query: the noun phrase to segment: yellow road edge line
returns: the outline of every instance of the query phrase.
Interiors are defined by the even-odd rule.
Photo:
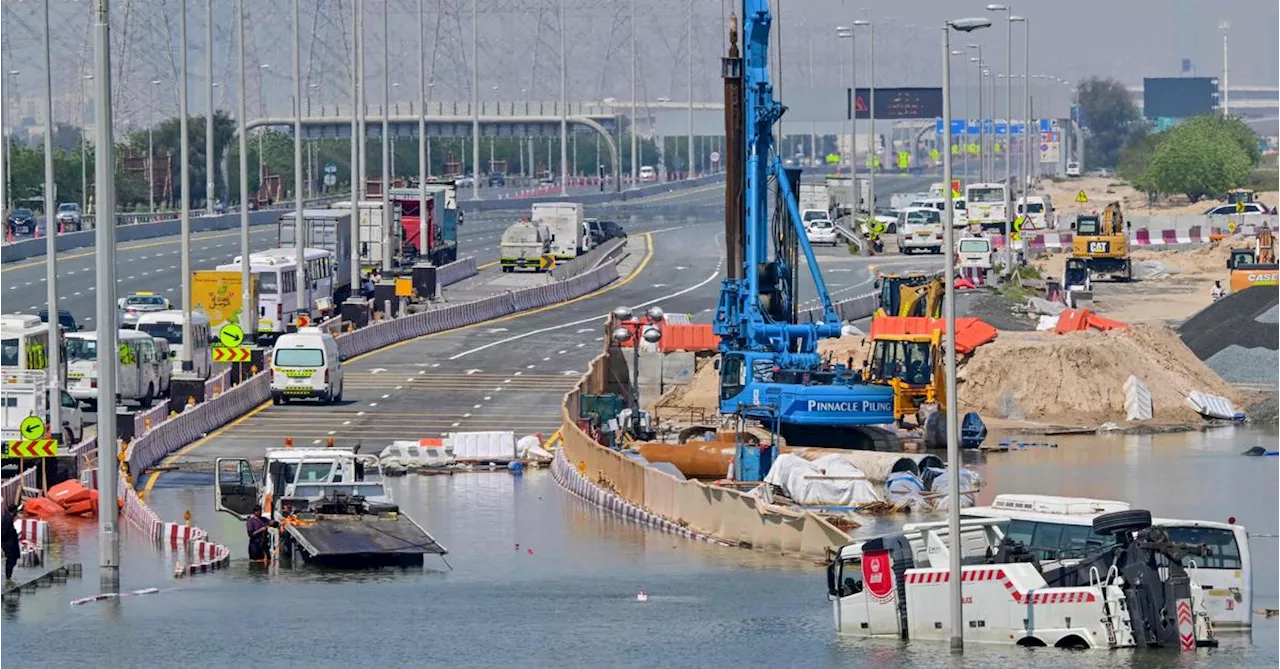
[[[185,446],[161,461],[161,466],[171,465],[176,459],[189,453],[211,439],[218,437],[224,432],[235,427],[271,406],[272,402],[269,399],[249,412],[202,438]],[[152,471],[150,474],[141,496],[146,498],[164,471]],[[218,474],[215,470],[215,479]]]
[[[628,276],[590,293],[565,301],[531,310],[467,325],[452,329],[424,335],[392,344],[382,348],[359,355],[345,361],[344,364],[352,363],[374,355],[381,354],[407,344],[448,334],[463,332],[475,328],[508,321],[548,311],[601,295],[626,285],[639,275],[651,260],[654,254],[654,246],[652,240],[652,233],[646,232],[644,235],[647,247],[646,255],[637,266]]]
[[[491,262],[481,265],[477,266],[477,270],[480,271],[499,264],[501,260]]]
[[[425,335],[393,344],[349,359],[346,363],[355,362],[365,357],[384,352],[406,344],[443,335],[467,330],[484,325],[499,322],[504,322],[554,309],[609,292],[625,285],[639,275],[651,260],[654,254],[654,246],[652,240],[652,233],[644,233],[647,249],[646,254],[639,264],[628,276],[600,289],[574,299],[540,308],[511,315],[497,319],[493,319],[453,329]],[[162,460],[161,466],[168,466],[178,458],[190,453],[208,441],[235,427],[271,406],[272,402],[268,400],[251,411],[204,437],[180,449]],[[163,471],[152,471],[142,493],[144,497],[150,493]]]

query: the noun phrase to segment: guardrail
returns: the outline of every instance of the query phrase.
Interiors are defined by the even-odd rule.
[[[17,475],[5,480],[0,488],[0,497],[2,497],[4,505],[6,509],[11,505],[16,504],[24,487],[37,487],[37,467],[29,467]]]
[[[474,256],[467,256],[454,262],[443,265],[437,268],[436,274],[437,294],[439,289],[475,275],[477,271],[476,260]]]
[[[166,218],[162,220],[150,222],[118,223],[116,233],[117,243],[167,236],[179,235],[182,222],[176,218]],[[0,247],[0,262],[13,262],[45,255],[46,242],[44,238],[22,240]],[[197,217],[193,214],[190,220],[190,228],[193,233],[240,228],[240,215],[237,211],[221,215]],[[59,252],[76,249],[92,247],[96,241],[94,229],[56,235],[56,245]],[[280,203],[272,207],[249,212],[250,226],[274,224],[282,210],[288,210],[293,205]],[[309,201],[307,206],[319,205],[350,198],[346,197],[330,197]],[[149,218],[151,214],[118,214],[118,219],[122,217]]]
[[[569,279],[598,266],[604,261],[612,258],[626,243],[626,238],[618,238],[607,241],[598,247],[563,264],[557,263],[551,272],[552,277],[559,282]]]
[[[835,302],[832,306],[843,322],[859,320],[865,318],[870,317],[878,306],[878,293],[871,292]],[[799,319],[803,321],[820,321],[823,315],[822,306],[818,306],[802,310],[798,314]]]
[[[469,188],[459,188],[459,206],[465,211],[490,211],[516,209],[524,209],[536,203],[567,202],[578,202],[590,205],[622,204],[629,201],[661,194],[691,189],[723,181],[724,174],[717,174],[682,181],[662,182],[629,190],[571,194],[566,196],[550,195],[502,199],[472,200],[462,200]]]

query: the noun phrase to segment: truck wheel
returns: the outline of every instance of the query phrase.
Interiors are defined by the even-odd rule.
[[[1095,533],[1104,535],[1124,533],[1146,529],[1152,526],[1152,517],[1150,511],[1142,509],[1131,509],[1129,510],[1113,512],[1100,515],[1093,519],[1092,528]]]
[[[149,384],[147,391],[143,398],[140,401],[140,406],[145,409],[151,407],[154,399],[154,388],[152,384]]]

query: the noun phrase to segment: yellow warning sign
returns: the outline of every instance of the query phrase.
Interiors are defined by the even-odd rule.
[[[1074,202],[1081,203],[1087,203],[1088,199],[1086,194],[1083,189],[1078,192]]]
[[[395,281],[395,296],[400,297],[412,297],[413,291],[412,278],[397,277]]]
[[[1235,204],[1235,213],[1244,213],[1245,209],[1245,203],[1242,201],[1237,201]]]
[[[1235,221],[1229,221],[1227,228],[1229,234],[1235,234],[1237,230],[1237,225]]]

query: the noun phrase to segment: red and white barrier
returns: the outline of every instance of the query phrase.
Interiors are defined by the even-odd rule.
[[[162,542],[167,541],[170,547],[175,548],[181,547],[187,543],[207,539],[207,533],[200,528],[186,524],[164,522],[162,532]]]
[[[38,546],[46,546],[50,544],[51,540],[51,536],[48,521],[28,518],[14,520],[14,527],[18,534],[20,542],[26,542]]]

